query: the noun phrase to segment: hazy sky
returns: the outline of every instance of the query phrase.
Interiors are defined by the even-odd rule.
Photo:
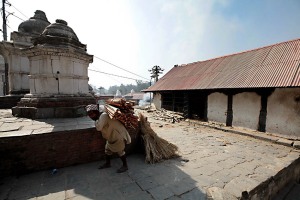
[[[150,80],[150,74],[148,70],[157,65],[164,69],[164,74],[176,64],[184,64],[204,60],[252,49],[293,39],[300,38],[300,0],[163,0],[87,0],[83,1],[61,0],[46,1],[42,0],[7,0],[13,6],[6,6],[6,10],[15,14],[8,17],[8,36],[13,31],[17,31],[19,24],[23,21],[16,17],[26,20],[34,15],[35,10],[41,10],[45,12],[49,22],[54,23],[56,19],[62,19],[68,22],[69,26],[73,29],[82,43],[87,45],[88,53],[94,55],[94,62],[90,65],[89,69],[145,81]],[[89,70],[90,84],[107,88],[112,85],[129,84],[135,84],[135,80],[127,79],[96,72]],[[129,73],[100,60],[102,59],[129,71],[135,74]]]

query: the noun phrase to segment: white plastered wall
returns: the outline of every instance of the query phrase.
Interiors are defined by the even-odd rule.
[[[215,93],[213,93],[208,96],[208,107],[207,116],[209,121],[215,121],[223,123],[226,123],[226,119],[227,103],[227,96],[224,94],[217,92]]]
[[[261,105],[261,97],[257,94],[253,92],[242,92],[244,93],[240,93],[233,96],[233,107],[232,105],[233,113],[233,120],[232,124],[233,126],[237,126],[244,127],[256,130],[258,129],[258,124]]]
[[[65,94],[69,95],[80,94],[89,94],[88,86],[88,82],[87,69],[89,63],[75,58],[70,57],[56,56],[46,55],[42,55],[31,58],[30,85],[30,90],[31,94]]]
[[[292,138],[300,138],[300,88],[278,88],[268,97],[267,115],[266,130],[267,132],[283,134],[288,136]]]
[[[153,96],[152,104],[153,103],[155,105],[156,109],[161,109],[161,94],[159,93],[155,93]]]
[[[10,82],[9,83],[10,91],[14,91],[27,90],[29,89],[29,81],[28,77],[29,71],[29,60],[27,57],[16,55],[12,55],[10,59],[11,59],[11,64],[9,67],[9,78]]]

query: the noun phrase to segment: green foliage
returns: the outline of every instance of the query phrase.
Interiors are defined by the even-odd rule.
[[[135,85],[131,84],[125,85],[122,84],[119,86],[116,85],[109,87],[108,92],[108,94],[116,94],[116,91],[119,90],[123,96],[124,95],[130,93],[132,89],[136,92],[140,92],[140,91],[149,87],[150,85],[150,83],[148,82],[137,81],[136,83],[138,83]]]
[[[92,87],[94,92],[98,94],[111,94],[115,95],[118,89],[120,91],[122,95],[124,95],[130,93],[133,88],[134,92],[140,92],[140,91],[145,89],[149,87],[150,86],[150,82],[136,81],[136,85],[130,84],[126,85],[122,84],[118,86],[117,85],[111,86],[107,89],[103,88],[105,87],[99,86],[99,87],[92,85],[90,86]]]

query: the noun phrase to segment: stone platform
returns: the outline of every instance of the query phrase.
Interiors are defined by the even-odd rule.
[[[249,135],[239,134],[239,129],[233,127],[231,131],[217,129],[190,122],[170,123],[156,120],[142,110],[136,110],[147,115],[153,129],[163,138],[175,144],[179,147],[181,158],[167,160],[163,162],[151,165],[144,162],[144,154],[132,154],[128,155],[129,170],[122,174],[117,174],[116,170],[120,167],[121,161],[116,158],[112,160],[112,168],[101,170],[96,169],[102,160],[72,166],[58,168],[56,172],[51,168],[20,176],[9,176],[0,180],[0,199],[114,199],[241,199],[281,199],[290,200],[299,198],[299,173],[300,162],[299,158],[300,152],[295,147],[273,142],[280,140],[276,137],[272,140],[262,140]],[[41,122],[20,118],[10,117],[8,112],[2,112],[4,117],[0,118],[0,142],[5,138],[22,134],[27,130],[29,135],[45,133],[52,134],[55,129],[60,131],[68,129],[71,137],[72,129],[80,127],[88,129],[93,128],[93,122],[85,117],[68,122],[61,119],[50,122]]]

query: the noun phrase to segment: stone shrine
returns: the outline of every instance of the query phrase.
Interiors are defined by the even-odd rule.
[[[18,27],[18,31],[11,32],[10,41],[4,41],[0,42],[0,52],[1,56],[0,69],[0,84],[1,108],[10,108],[14,105],[15,106],[20,99],[25,94],[29,92],[29,81],[28,77],[29,73],[29,60],[27,56],[22,53],[22,48],[27,48],[33,45],[32,38],[39,36],[50,23],[47,18],[44,12],[36,9],[34,16],[27,20],[21,23]]]
[[[39,36],[43,31],[51,23],[47,19],[46,15],[43,11],[37,10],[34,16],[27,20],[23,22],[19,25],[18,30],[11,33],[11,41],[7,42],[2,42],[0,46],[1,52],[9,66],[8,71],[9,81],[8,86],[9,84],[9,94],[25,94],[29,92],[29,82],[28,78],[29,70],[29,61],[27,56],[23,55],[21,51],[22,48],[26,48],[32,46],[32,38]]]
[[[12,112],[14,116],[30,118],[59,118],[78,117],[86,115],[84,106],[91,103],[96,103],[94,98],[89,92],[88,79],[88,64],[93,62],[93,56],[86,53],[86,46],[80,42],[73,29],[68,26],[66,21],[57,19],[56,22],[47,26],[40,36],[33,39],[33,46],[22,50],[23,55],[28,57],[30,66],[29,81],[30,93],[25,95],[20,101],[17,106],[12,108]]]

